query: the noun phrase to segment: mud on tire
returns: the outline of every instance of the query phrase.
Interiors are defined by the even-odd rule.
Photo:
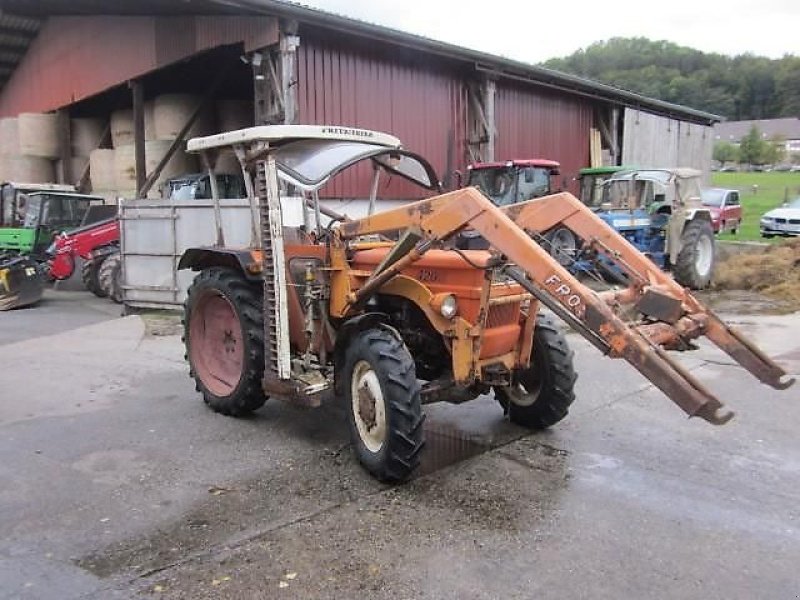
[[[262,294],[259,286],[248,281],[239,273],[229,268],[213,267],[200,271],[189,288],[182,321],[184,328],[183,338],[190,367],[190,374],[208,406],[217,412],[231,416],[243,416],[261,407],[267,399],[262,390],[262,381],[264,369],[264,331],[262,311]]]
[[[337,375],[343,378],[342,385],[354,451],[359,461],[372,475],[381,480],[392,482],[406,480],[419,464],[419,456],[424,444],[423,428],[424,416],[421,409],[420,390],[412,357],[397,333],[387,327],[378,326],[356,334],[348,345],[342,369]]]
[[[534,333],[531,367],[515,374],[511,387],[495,387],[495,397],[514,424],[533,429],[545,429],[555,424],[567,416],[569,408],[575,398],[574,387],[577,377],[573,364],[573,353],[567,343],[564,335],[550,316],[539,313]]]

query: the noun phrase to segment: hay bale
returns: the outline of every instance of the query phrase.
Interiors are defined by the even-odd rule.
[[[19,138],[18,119],[14,117],[0,118],[0,156],[16,156],[20,154]]]
[[[102,119],[88,118],[73,118],[71,121],[71,143],[73,156],[89,156],[91,152],[99,147],[104,130],[104,125]]]
[[[96,149],[90,153],[90,177],[93,190],[114,190],[116,186],[115,169],[115,150],[111,149]]]
[[[195,110],[200,100],[198,96],[186,94],[166,94],[156,97],[154,105],[154,119],[155,139],[160,140],[170,141],[175,139]],[[210,110],[202,110],[187,134],[187,139],[211,134],[214,130],[214,118]]]
[[[55,181],[54,162],[48,159],[39,157],[23,156],[2,156],[0,159],[0,173],[4,174],[6,180],[29,183],[52,183]]]
[[[57,159],[60,155],[59,132],[59,117],[55,114],[33,113],[21,113],[18,118],[19,144],[21,154],[26,156],[50,159]]]
[[[114,158],[114,175],[115,189],[122,190],[136,190],[135,150],[133,144],[115,149]],[[179,150],[169,160],[151,189],[150,196],[156,197],[161,183],[168,179],[198,171],[195,157]],[[148,174],[153,172],[172,144],[172,140],[153,140],[145,143],[145,167]]]

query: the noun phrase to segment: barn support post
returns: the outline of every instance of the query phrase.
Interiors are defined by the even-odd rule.
[[[468,128],[467,151],[471,162],[491,161],[495,160],[495,155],[497,136],[495,105],[496,91],[496,81],[492,78],[487,77],[478,82],[470,82],[467,87],[469,99],[467,111]]]
[[[296,34],[298,26],[293,20],[281,24],[281,28],[279,42],[275,45],[263,48],[251,53],[249,59],[253,70],[254,88],[255,123],[259,125],[272,124],[294,124],[297,119],[297,49],[301,40]]]
[[[621,151],[621,143],[620,145],[621,135],[620,108],[614,105],[611,109],[610,127],[611,129],[611,138],[613,143],[612,148],[612,155],[615,165],[620,165]]]
[[[145,145],[145,129],[144,86],[140,80],[133,80],[129,82],[129,86],[132,92],[134,143],[136,181],[137,197],[141,197],[147,193],[147,190],[143,190],[147,177],[146,168]]]
[[[601,148],[607,149],[610,155],[612,164],[618,164],[618,158],[619,154],[617,132],[617,126],[614,121],[615,109],[607,111],[603,108],[597,108],[595,111],[595,118],[596,128],[600,133],[602,140]]]

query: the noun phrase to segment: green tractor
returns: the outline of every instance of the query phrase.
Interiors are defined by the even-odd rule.
[[[591,208],[598,208],[602,203],[604,183],[615,174],[624,171],[633,169],[633,167],[615,166],[603,166],[599,167],[582,168],[579,172],[578,178],[579,186],[579,197],[582,203]]]
[[[0,185],[0,311],[35,304],[43,296],[45,279],[41,267],[46,259],[46,251],[53,241],[54,237],[63,231],[73,229],[85,224],[91,206],[103,203],[103,198],[78,194],[72,186],[49,184],[26,184],[7,182]]]

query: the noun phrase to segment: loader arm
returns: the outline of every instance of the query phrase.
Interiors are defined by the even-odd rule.
[[[563,193],[500,209],[474,188],[467,188],[339,225],[336,236],[342,241],[364,235],[384,233],[404,229],[420,240],[414,245],[406,244],[406,248],[380,267],[357,292],[349,294],[346,306],[338,307],[343,314],[360,306],[367,294],[373,293],[404,268],[420,258],[427,250],[466,228],[478,231],[503,258],[505,272],[602,351],[614,358],[624,358],[690,416],[698,416],[713,424],[724,424],[734,414],[723,410],[720,401],[685,369],[667,355],[665,348],[682,348],[692,338],[705,335],[762,381],[778,389],[788,387],[794,380],[782,381],[786,373],[748,341],[725,325],[685,290],[676,284],[644,256],[570,194]],[[625,290],[599,294],[582,284],[532,238],[532,234],[545,232],[555,226],[565,226],[605,255],[631,276],[631,286]],[[626,324],[612,309],[631,303],[647,317],[642,323]]]

